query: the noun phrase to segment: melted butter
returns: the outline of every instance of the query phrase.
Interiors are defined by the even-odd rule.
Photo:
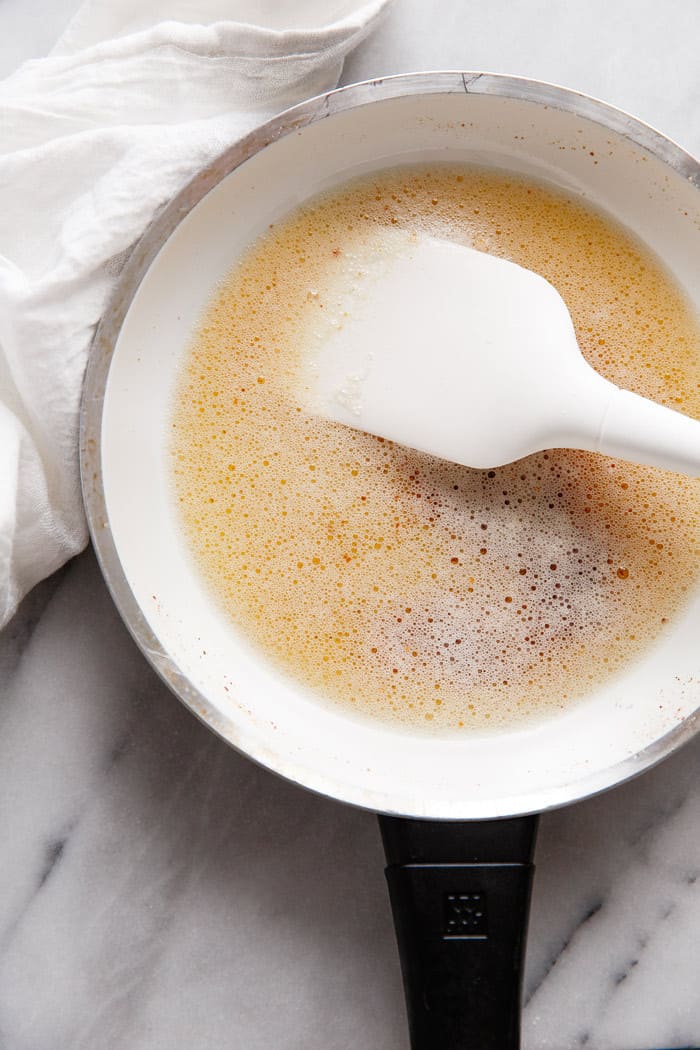
[[[172,414],[173,483],[184,530],[196,564],[235,624],[272,662],[325,698],[381,718],[442,730],[496,727],[553,713],[593,690],[640,656],[681,610],[700,573],[700,487],[690,479],[581,452],[553,450],[494,471],[471,471],[306,414],[292,391],[305,343],[320,316],[342,323],[337,278],[344,268],[351,276],[353,247],[369,228],[391,226],[448,237],[507,258],[548,278],[567,302],[584,355],[607,379],[696,417],[700,416],[700,330],[685,298],[649,251],[606,218],[540,185],[464,166],[399,168],[351,183],[298,209],[251,248],[214,295],[183,363]]]

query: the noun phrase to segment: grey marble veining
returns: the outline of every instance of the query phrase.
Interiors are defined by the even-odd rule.
[[[0,1050],[171,1050],[176,1047],[296,1050],[407,1050],[400,978],[382,872],[383,860],[375,818],[297,789],[253,765],[218,741],[169,694],[134,647],[112,606],[90,552],[33,592],[0,640]],[[593,800],[549,814],[541,821],[525,985],[524,1050],[639,1050],[700,1045],[700,792],[700,738],[644,777]],[[593,0],[587,5],[494,2],[487,4],[399,0],[383,27],[347,62],[343,81],[401,71],[451,66],[528,74],[588,91],[631,110],[698,152],[700,79],[696,50],[700,13],[694,0],[669,5]],[[42,53],[50,23],[59,29],[70,13],[68,0],[49,2],[40,33],[35,0],[5,0],[0,6],[0,55],[6,71],[23,57]]]
[[[407,1048],[400,981],[382,873],[382,855],[374,817],[296,789],[231,751],[184,710],[148,668],[119,621],[89,552],[31,598],[3,640],[0,754],[0,826],[3,830],[3,864],[0,868],[0,1046],[9,1050],[100,1047],[128,1050],[181,1046],[261,1048]],[[700,785],[696,784],[700,739],[644,777],[596,799],[542,818],[526,977],[525,1049],[588,1046],[612,1050],[693,1044],[700,1033],[697,944],[700,927]]]

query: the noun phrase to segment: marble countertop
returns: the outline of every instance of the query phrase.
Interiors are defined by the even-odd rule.
[[[235,1047],[241,1050],[407,1050],[404,1007],[375,818],[292,787],[228,749],[182,708],[147,666],[115,613],[92,553],[87,552],[32,593],[0,640],[0,842],[0,1047],[7,1050],[159,1050]],[[546,815],[541,822],[525,984],[524,1050],[639,1050],[700,1044],[700,793],[700,738],[644,777],[595,799]],[[399,0],[383,26],[346,64],[342,82],[415,69],[462,68],[507,71],[563,83],[631,110],[695,152],[700,152],[700,67],[696,56],[700,16],[695,0],[664,4],[641,0],[590,0],[584,4],[443,1]],[[4,0],[0,7],[0,75],[46,51],[77,5],[74,0]]]

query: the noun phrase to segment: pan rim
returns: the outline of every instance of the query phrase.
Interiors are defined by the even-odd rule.
[[[454,70],[402,74],[352,84],[304,101],[273,118],[228,148],[198,174],[159,213],[136,244],[121,273],[94,335],[84,382],[80,414],[80,461],[82,492],[92,542],[104,578],[121,617],[146,659],[181,702],[230,746],[280,776],[324,795],[356,806],[397,815],[451,819],[455,818],[382,804],[382,799],[344,797],[340,782],[333,791],[306,767],[292,769],[289,762],[275,764],[275,756],[254,754],[238,745],[223,728],[219,712],[182,672],[148,624],[123,570],[109,524],[102,483],[101,450],[102,413],[111,355],[130,305],[153,260],[183,219],[225,177],[265,147],[283,137],[344,110],[402,96],[457,93],[494,95],[515,100],[530,101],[594,121],[656,157],[700,190],[700,162],[672,140],[630,114],[586,94],[546,82],[503,74]],[[594,795],[630,779],[660,762],[699,732],[700,724],[697,710],[640,751],[608,767],[557,786],[489,804],[465,802],[466,819],[513,816],[550,810]]]

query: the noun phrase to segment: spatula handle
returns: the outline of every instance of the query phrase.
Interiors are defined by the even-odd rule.
[[[614,458],[640,463],[700,478],[700,422],[676,411],[626,390],[616,388],[611,395],[598,438],[597,451]]]
[[[403,974],[412,1050],[517,1050],[520,1046],[520,1011],[522,967],[533,870],[532,857],[537,825],[537,817],[471,822],[435,822],[379,816],[388,864],[386,871]]]

